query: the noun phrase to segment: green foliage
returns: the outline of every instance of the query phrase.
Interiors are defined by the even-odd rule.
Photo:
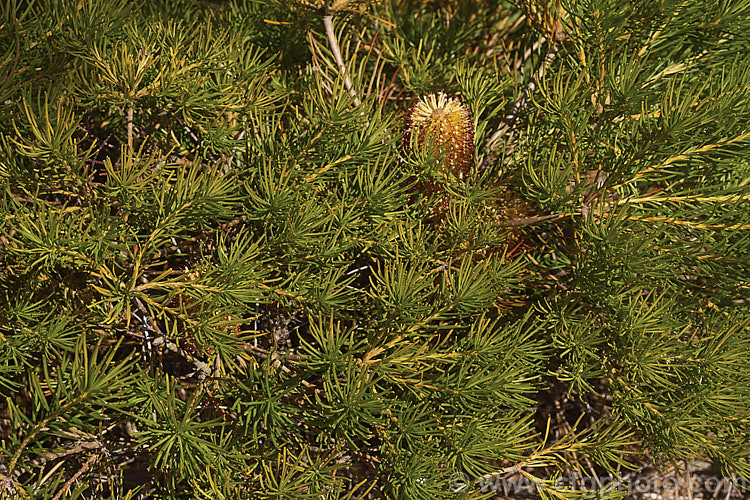
[[[500,2],[495,0],[265,1],[34,1],[0,5],[0,498],[490,498],[520,476],[539,498],[619,497],[619,491],[587,492],[558,486],[572,474],[621,475],[627,469],[706,458],[725,476],[750,481],[749,261],[750,249],[750,72],[741,58],[750,42],[750,9],[745,3],[589,0]],[[458,95],[473,115],[476,156],[468,179],[445,172],[445,147],[404,145],[404,120],[409,104],[424,92]]]

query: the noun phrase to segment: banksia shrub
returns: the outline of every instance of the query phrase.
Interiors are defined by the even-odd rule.
[[[623,498],[632,485],[654,497],[656,482],[644,473],[673,467],[677,476],[695,459],[714,471],[701,495],[727,498],[712,485],[734,483],[730,498],[750,479],[750,308],[748,302],[750,239],[750,72],[740,63],[750,44],[750,11],[744,2],[585,1],[411,0],[347,1],[40,0],[0,2],[0,498],[408,499],[465,498]]]

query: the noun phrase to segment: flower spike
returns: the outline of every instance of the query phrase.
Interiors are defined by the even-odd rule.
[[[450,97],[442,92],[428,94],[417,100],[411,108],[407,117],[407,125],[405,137],[405,145],[408,151],[414,137],[417,147],[422,148],[426,142],[439,147],[445,147],[448,151],[445,168],[460,179],[464,179],[469,173],[473,164],[474,148],[474,133],[471,113],[466,105],[458,97]]]

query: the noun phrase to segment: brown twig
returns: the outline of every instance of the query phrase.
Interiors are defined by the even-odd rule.
[[[127,110],[127,135],[128,147],[131,152],[133,148],[133,107],[131,103]]]
[[[62,487],[55,495],[52,500],[59,500],[70,488],[73,483],[83,474],[87,471],[96,459],[98,455],[92,455],[83,465]]]
[[[517,227],[539,225],[578,215],[582,215],[583,212],[577,211],[575,212],[570,212],[525,218],[501,221],[497,224],[504,227]]]
[[[345,66],[339,47],[334,30],[332,20],[332,14],[328,14],[323,17],[324,24],[333,55],[344,79],[344,82],[346,87],[354,101],[355,106],[359,105],[360,101],[354,88]]]
[[[517,118],[519,114],[525,107],[529,97],[537,87],[538,83],[544,76],[560,49],[559,43],[555,43],[549,50],[544,60],[535,74],[521,93],[508,114],[503,118],[503,124],[485,143],[484,148],[485,152],[490,152],[495,142],[509,130],[515,127]],[[546,40],[543,36],[538,45],[544,44]]]

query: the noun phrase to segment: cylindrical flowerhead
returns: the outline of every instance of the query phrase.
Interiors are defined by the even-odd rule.
[[[469,173],[473,164],[474,146],[474,133],[472,116],[467,106],[457,97],[449,97],[442,92],[428,94],[417,100],[411,108],[407,117],[407,126],[405,136],[405,145],[408,150],[412,145],[422,149],[426,144],[436,148],[447,148],[446,169],[452,173],[460,179],[464,179]]]

